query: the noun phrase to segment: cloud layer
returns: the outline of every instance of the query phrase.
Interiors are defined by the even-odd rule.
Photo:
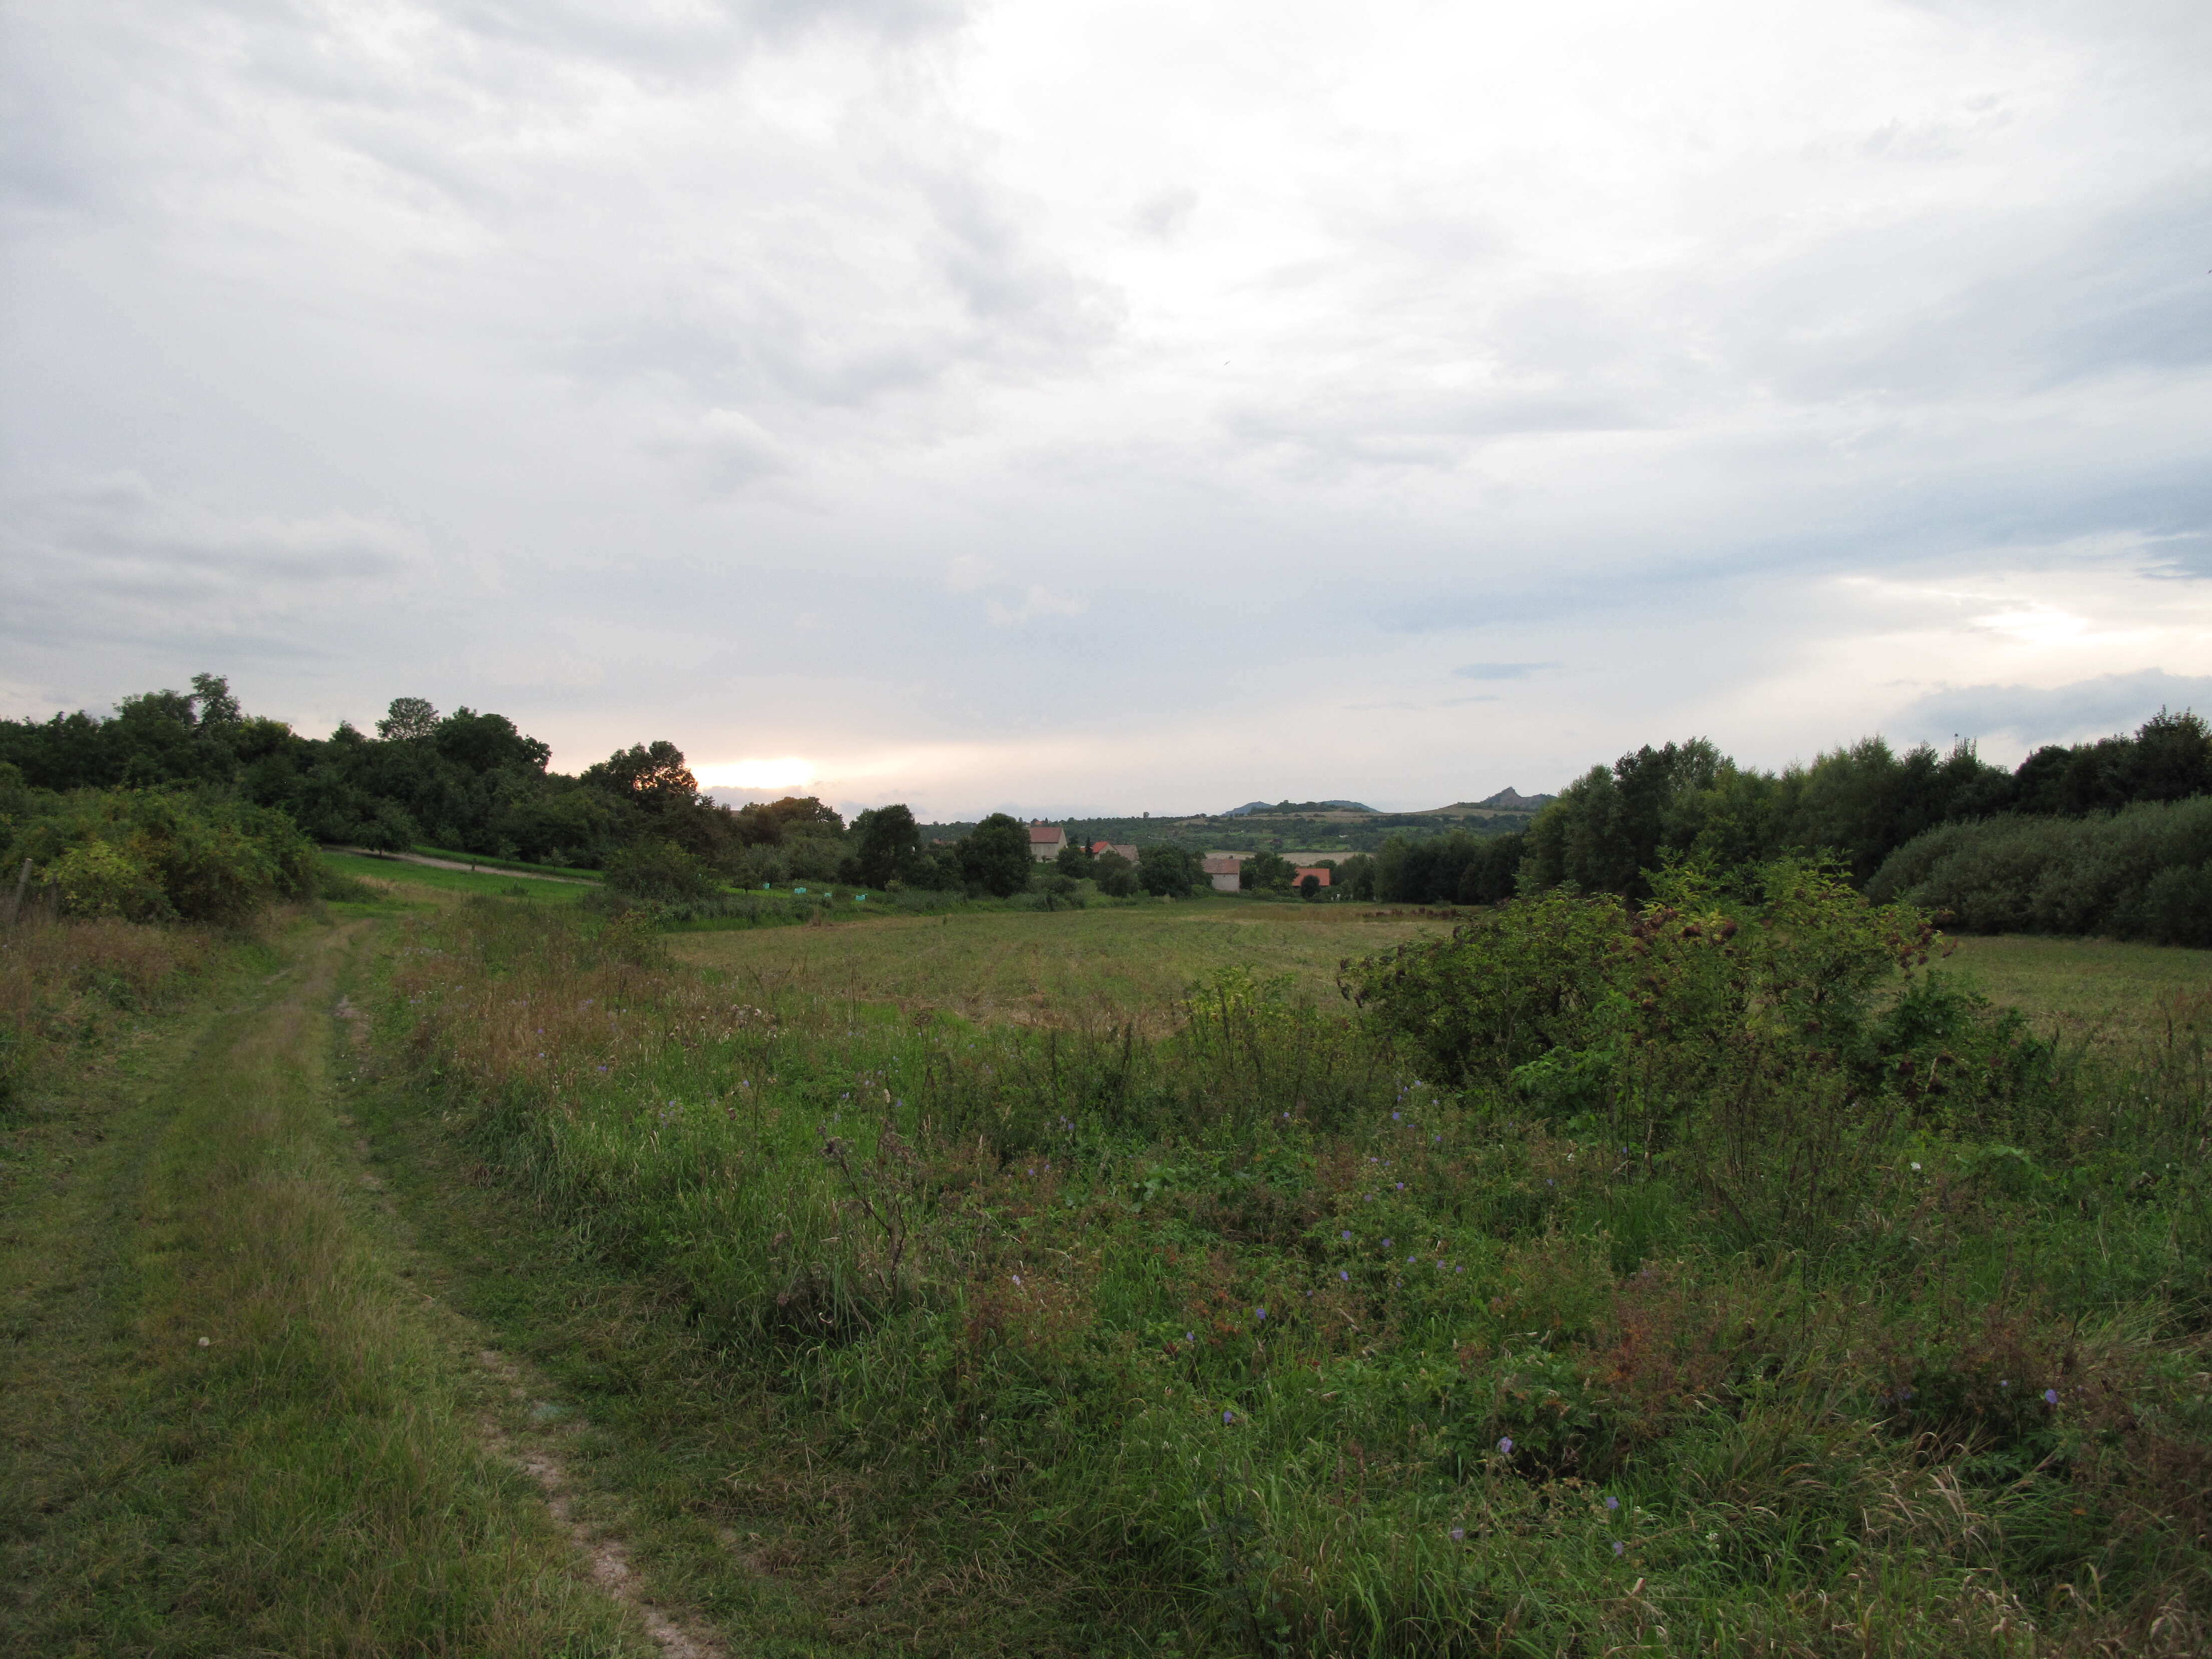
[[[1194,808],[1288,795],[1417,805],[1557,783],[1634,744],[1698,732],[1767,763],[1861,736],[1978,735],[1996,758],[2051,735],[2127,726],[2211,678],[2212,266],[2212,24],[2187,4],[1759,3],[1166,7],[355,0],[210,3],[19,7],[0,26],[0,698],[28,714],[225,671],[252,705],[320,727],[405,693],[507,710],[575,766],[634,739],[669,736],[705,765],[801,760],[842,800],[910,799],[924,812]]]

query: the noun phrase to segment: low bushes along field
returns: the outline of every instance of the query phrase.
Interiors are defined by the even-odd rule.
[[[1868,904],[1820,870],[1784,864],[1735,891],[1674,877],[1648,908],[1558,896],[1504,907],[1452,933],[1346,965],[1354,1016],[1233,968],[1192,988],[1164,1034],[1097,1008],[1063,1024],[991,1026],[795,982],[768,998],[675,966],[636,922],[489,904],[420,920],[396,969],[383,1049],[395,1080],[435,1093],[493,1168],[568,1216],[580,1243],[684,1299],[731,1371],[768,1392],[760,1463],[695,1500],[736,1534],[797,1507],[775,1565],[849,1640],[914,1651],[2081,1653],[2198,1651],[2206,1633],[2212,1437],[2204,1334],[2212,1209],[2205,1169],[2203,998],[2175,1001],[2164,1041],[2121,1060],[2059,1049],[1954,983],[1919,913]]]
[[[1903,899],[1948,915],[1953,927],[1977,933],[2098,934],[2164,945],[2212,945],[2212,796],[2166,803],[2148,803],[2081,817],[1998,817],[1943,825],[1914,838],[1889,856],[1868,886],[1876,900]]]

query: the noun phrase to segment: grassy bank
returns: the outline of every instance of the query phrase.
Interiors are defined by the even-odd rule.
[[[342,877],[373,883],[392,896],[442,899],[474,896],[520,899],[547,905],[574,905],[595,890],[594,886],[576,882],[531,880],[490,872],[450,869],[366,855],[325,851],[319,855],[325,868]]]
[[[35,1172],[0,1191],[0,1647],[11,1654],[639,1654],[650,1650],[623,1608],[594,1589],[525,1477],[487,1455],[477,1424],[484,1411],[454,1340],[405,1280],[405,1247],[364,1176],[332,1099],[333,1048],[365,924],[298,928],[265,943],[193,939],[198,994],[82,1053],[86,1063],[33,1075],[17,1104],[7,1152],[10,1169]],[[133,942],[143,955],[185,948],[150,929]],[[116,948],[80,933],[77,957],[112,961]]]
[[[1607,1143],[1596,1121],[1536,1115],[1511,1091],[1439,1089],[1322,994],[1336,957],[1399,927],[1303,908],[1254,907],[1221,922],[1198,907],[909,922],[675,941],[508,905],[424,921],[399,964],[381,1050],[390,1084],[446,1110],[472,1150],[611,1270],[685,1311],[758,1451],[687,1496],[693,1525],[748,1544],[775,1592],[747,1613],[792,1635],[895,1652],[1986,1652],[2193,1651],[2207,1595],[2206,1216],[2201,1008],[2181,1001],[2155,1044],[2077,1056],[2002,1143],[1930,1120],[1858,1153],[1863,1177],[1799,1244],[1749,1249],[1703,1190]],[[1180,977],[1206,983],[1166,1018],[1162,992]]]

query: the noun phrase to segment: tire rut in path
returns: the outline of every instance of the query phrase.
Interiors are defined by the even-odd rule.
[[[726,1659],[726,1651],[714,1638],[647,1600],[631,1568],[626,1543],[620,1535],[576,1516],[568,1497],[571,1484],[566,1468],[550,1448],[542,1443],[523,1445],[489,1416],[482,1426],[489,1449],[532,1476],[544,1491],[549,1512],[589,1563],[593,1582],[634,1609],[666,1659]],[[533,1399],[521,1365],[488,1346],[477,1351],[477,1362],[519,1402]]]

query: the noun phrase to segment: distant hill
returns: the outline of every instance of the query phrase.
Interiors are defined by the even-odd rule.
[[[1532,796],[1522,796],[1509,787],[1475,804],[1479,806],[1498,810],[1535,811],[1556,798],[1546,793]]]
[[[1324,811],[1346,811],[1373,814],[1376,809],[1352,800],[1333,799],[1296,803],[1286,801],[1273,803],[1254,801],[1218,814],[1224,817],[1238,817],[1257,813],[1293,813]]]

